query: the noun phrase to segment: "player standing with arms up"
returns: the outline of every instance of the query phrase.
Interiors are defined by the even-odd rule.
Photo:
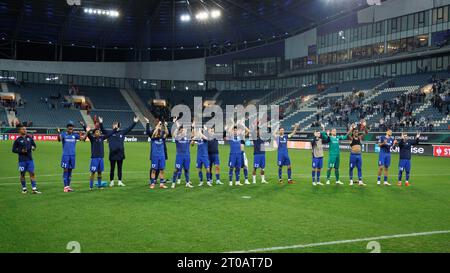
[[[71,187],[72,170],[75,169],[76,163],[76,144],[78,140],[85,140],[85,136],[83,137],[73,131],[74,127],[73,123],[69,122],[66,127],[68,129],[64,132],[62,134],[59,128],[57,128],[58,136],[58,141],[62,143],[63,153],[62,151],[61,166],[63,169],[63,174],[64,192],[72,192],[73,190]]]
[[[91,131],[89,127],[85,129],[87,132],[87,138],[90,140],[91,148],[90,177],[90,190],[93,191],[93,181],[96,172],[97,174],[97,186],[99,189],[103,189],[102,184],[102,173],[104,169],[104,140],[108,139],[113,132],[115,132],[114,130],[109,133],[111,134],[102,135],[100,129],[94,129]]]
[[[32,194],[42,194],[37,188],[36,182],[34,162],[32,156],[32,152],[36,150],[36,145],[34,141],[32,136],[28,135],[26,128],[23,124],[18,126],[19,133],[19,137],[13,142],[12,152],[18,154],[18,163],[20,175],[20,182],[22,186],[22,193],[27,194],[26,180],[25,176],[28,171],[30,177],[32,188]]]
[[[366,121],[362,120],[360,128],[363,132],[361,132],[357,129],[356,124],[352,124],[348,133],[348,136],[351,143],[350,144],[351,149],[349,170],[350,184],[348,185],[353,186],[353,171],[355,167],[357,168],[359,185],[361,186],[365,186],[362,180],[362,141],[368,132],[366,126]]]
[[[220,164],[219,149],[218,145],[219,145],[217,138],[215,136],[215,129],[210,127],[209,132],[210,137],[208,139],[208,154],[210,165],[210,173],[209,171],[211,178],[212,181],[213,169],[214,168],[215,168],[215,172],[216,184],[220,185],[224,184],[220,181]]]
[[[191,140],[187,136],[186,129],[177,125],[177,127],[174,132],[175,143],[176,145],[176,150],[175,169],[172,180],[172,188],[176,188],[176,182],[177,178],[181,176],[182,169],[184,171],[186,182],[186,187],[191,188],[193,187],[190,181],[190,176],[189,172],[190,166],[190,148]]]
[[[206,173],[207,186],[212,186],[210,179],[210,165],[208,151],[208,140],[206,136],[201,132],[201,129],[195,130],[194,128],[194,142],[192,142],[192,145],[197,144],[197,159],[196,166],[198,170],[199,180],[200,181],[199,186],[203,186],[203,174],[202,169],[204,166]]]
[[[262,184],[266,184],[268,183],[265,179],[265,166],[266,162],[265,151],[265,144],[266,142],[261,139],[260,136],[260,131],[258,127],[257,129],[257,138],[253,141],[254,151],[253,180],[253,184],[256,184],[256,177],[257,169],[260,168],[261,182]]]
[[[333,169],[335,170],[336,184],[340,185],[344,184],[340,181],[339,169],[340,165],[340,150],[339,141],[348,139],[348,136],[346,135],[337,136],[337,131],[334,127],[331,131],[331,135],[328,135],[329,143],[329,157],[328,161],[327,180],[326,184],[328,185],[330,184],[331,170]]]
[[[381,136],[378,143],[380,148],[378,164],[379,167],[378,172],[378,178],[377,185],[381,185],[381,175],[384,168],[384,185],[388,186],[392,185],[388,182],[388,175],[389,169],[391,162],[391,154],[390,150],[393,145],[397,143],[396,142],[392,136],[392,130],[388,129],[385,136]]]
[[[160,185],[160,189],[166,189],[167,187],[165,184],[164,173],[166,158],[164,149],[164,145],[165,139],[168,134],[167,124],[165,122],[164,127],[162,123],[163,122],[159,122],[152,134],[151,139],[151,153],[150,157],[151,161],[150,189],[154,189],[158,176],[156,175],[159,171]],[[147,128],[149,128],[149,124],[147,122]]]
[[[399,146],[400,150],[399,170],[398,177],[398,186],[402,186],[402,181],[403,171],[405,171],[406,180],[405,182],[405,186],[410,186],[409,177],[410,179],[411,163],[411,146],[414,145],[418,145],[419,143],[420,133],[417,133],[417,134],[414,140],[409,140],[407,139],[408,135],[405,133],[403,133],[400,140],[397,144]]]
[[[126,129],[122,130],[120,122],[113,122],[112,127],[115,132],[111,133],[111,131],[105,129],[103,125],[103,118],[99,116],[100,129],[103,134],[111,134],[109,141],[109,150],[110,172],[110,187],[114,186],[115,167],[117,163],[118,177],[118,186],[126,186],[122,181],[122,173],[123,161],[125,158],[125,154],[124,143],[125,137],[136,125],[139,120],[136,116],[133,119],[133,123]]]
[[[312,149],[312,185],[314,186],[319,185],[323,185],[321,182],[320,178],[321,174],[321,170],[323,167],[323,155],[324,157],[323,145],[329,142],[328,138],[323,136],[322,135],[320,131],[315,131],[313,140],[311,141]]]
[[[238,130],[236,126],[235,125],[232,129],[232,138],[228,140],[230,146],[229,163],[228,162],[229,168],[229,185],[233,187],[233,170],[235,173],[235,177],[236,179],[235,184],[236,186],[240,186],[244,185],[240,183],[240,169],[243,163],[242,162],[241,139],[238,134]]]
[[[279,131],[278,135],[275,135],[275,139],[277,140],[278,148],[278,155],[277,159],[278,165],[278,171],[279,183],[283,183],[282,176],[282,167],[285,166],[287,167],[288,182],[289,184],[293,184],[294,182],[291,177],[292,173],[291,167],[291,163],[288,151],[287,142],[288,144],[288,139],[295,135],[295,134],[299,127],[299,124],[295,124],[294,130],[293,130],[291,134],[287,135],[285,135],[284,130],[284,128],[280,128]]]

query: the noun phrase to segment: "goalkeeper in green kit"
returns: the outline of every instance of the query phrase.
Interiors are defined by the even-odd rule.
[[[329,156],[327,174],[327,179],[326,184],[329,185],[330,183],[330,178],[332,169],[334,169],[335,170],[336,182],[337,185],[341,185],[344,184],[340,181],[339,177],[340,155],[340,148],[339,144],[340,140],[347,140],[349,136],[345,135],[338,136],[337,131],[334,127],[331,131],[331,136],[329,130],[325,133],[326,132],[322,132],[322,133],[324,137],[328,137],[329,143]]]

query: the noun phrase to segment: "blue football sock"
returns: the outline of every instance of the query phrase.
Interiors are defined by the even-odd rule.
[[[160,178],[160,184],[164,184],[165,183],[165,179],[164,178]]]
[[[150,184],[155,184],[155,179],[151,178],[150,180]]]
[[[386,176],[384,176],[384,182],[387,182],[388,181],[388,177]]]
[[[31,180],[32,189],[35,189],[36,187],[36,181],[35,180]]]
[[[280,180],[282,177],[282,167],[279,167],[278,170],[278,176]]]
[[[409,181],[410,176],[410,172],[408,171],[406,171],[406,181]]]
[[[173,183],[175,183],[177,178],[179,174],[179,170],[176,170],[173,175],[172,180]]]
[[[69,169],[68,172],[68,178],[67,176],[68,180],[67,179],[68,186],[70,186],[72,177],[72,169]]]
[[[199,177],[199,181],[202,182],[203,182],[203,175],[202,171],[199,171],[198,173]]]
[[[22,186],[22,188],[26,188],[26,181],[24,180],[20,180],[20,182]]]
[[[291,168],[288,168],[287,172],[288,176],[288,179],[291,180],[292,171]]]
[[[98,187],[101,187],[102,178],[101,177],[97,177],[97,183]]]
[[[248,169],[246,168],[244,168],[244,175],[245,179],[248,179]]]
[[[362,169],[360,168],[358,168],[358,178],[361,182],[362,178]]]
[[[216,180],[220,180],[220,174],[218,173],[216,173],[215,178],[216,176]]]
[[[349,170],[349,179],[352,180],[353,180],[353,170],[355,169],[351,168]]]
[[[312,171],[312,182],[315,182],[316,172],[314,171]]]
[[[94,180],[90,179],[90,188],[93,188],[93,181]]]
[[[233,179],[233,170],[231,167],[229,170],[229,181],[232,181]]]
[[[185,170],[184,172],[186,181],[186,183],[190,182],[190,177],[189,170]],[[181,177],[181,172],[180,175]]]
[[[240,180],[240,168],[236,168],[235,171],[236,178],[236,182],[239,182]]]
[[[376,181],[381,181],[381,176],[378,176],[378,180]]]
[[[399,170],[398,175],[398,181],[402,181],[403,171]]]
[[[63,179],[64,187],[68,186],[68,173],[67,171],[63,171]]]
[[[322,171],[318,171],[316,172],[317,176],[317,182],[320,182],[321,172]]]
[[[181,179],[182,172],[181,168],[180,171],[178,173],[177,179]],[[186,171],[185,170],[185,172],[186,172]]]

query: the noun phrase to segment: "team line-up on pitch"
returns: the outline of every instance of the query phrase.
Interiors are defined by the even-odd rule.
[[[109,186],[114,186],[115,169],[117,165],[118,186],[126,186],[122,181],[122,168],[125,157],[124,144],[125,137],[137,124],[138,118],[134,117],[133,122],[128,128],[122,129],[120,122],[114,122],[111,130],[106,130],[103,125],[103,119],[99,118],[99,128],[91,129],[81,122],[84,132],[76,133],[72,122],[68,123],[64,132],[58,129],[58,141],[62,142],[62,152],[61,165],[63,173],[64,192],[72,192],[71,184],[73,171],[76,165],[76,141],[89,139],[91,147],[90,178],[90,190],[93,190],[95,174],[97,174],[97,182],[95,186],[101,190],[109,184],[102,181],[102,173],[104,169],[104,141],[109,140],[110,181]],[[190,146],[197,146],[196,166],[198,171],[199,186],[203,186],[205,181],[207,186],[213,186],[213,172],[215,172],[215,184],[222,185],[220,178],[219,141],[215,136],[214,128],[197,128],[193,126],[186,128],[182,126],[175,120],[175,129],[173,133],[176,147],[176,157],[171,187],[175,188],[180,182],[183,170],[187,188],[193,187],[190,177]],[[334,170],[337,185],[343,184],[340,180],[340,152],[339,141],[348,139],[351,148],[349,169],[350,185],[354,184],[353,175],[355,167],[357,171],[358,185],[364,186],[362,170],[362,140],[368,132],[365,119],[358,124],[352,124],[346,135],[337,135],[336,129],[326,130],[322,125],[322,131],[316,130],[311,141],[312,147],[312,186],[321,185],[321,171],[323,167],[324,149],[324,144],[329,144],[329,153],[326,184],[330,184],[331,171]],[[403,133],[399,142],[392,137],[392,131],[388,130],[379,140],[380,150],[378,164],[378,179],[377,184],[381,186],[381,175],[384,174],[384,181],[383,185],[390,186],[388,179],[388,172],[391,162],[391,146],[398,146],[400,150],[400,156],[398,178],[398,186],[402,185],[403,171],[406,177],[405,185],[410,186],[409,182],[411,166],[411,145],[418,145],[420,134],[416,135],[415,139],[409,141],[407,134]],[[249,129],[241,125],[225,127],[231,137],[226,138],[230,148],[228,164],[229,170],[229,186],[249,184],[248,161],[245,152],[245,137],[249,135]],[[153,130],[150,125],[149,121],[146,117],[146,133],[151,139],[150,158],[151,164],[149,186],[153,190],[159,178],[159,188],[166,189],[165,169],[168,157],[165,142],[169,134],[167,122],[158,122]],[[42,193],[37,189],[34,163],[32,154],[36,149],[36,144],[24,125],[18,125],[19,137],[14,141],[12,152],[18,154],[20,181],[22,188],[22,193],[28,193],[25,177],[28,171],[31,181],[32,193],[37,194]],[[283,183],[282,176],[282,170],[285,166],[287,170],[288,183],[293,185],[291,163],[288,150],[288,139],[295,135],[300,125],[296,124],[291,134],[285,134],[283,127],[273,131],[273,136],[277,144],[278,183]],[[261,139],[258,128],[253,145],[254,162],[252,177],[252,184],[257,184],[256,173],[260,170],[261,183],[266,184],[265,173],[266,158],[265,149],[266,141]],[[244,184],[239,181],[242,168],[245,180]],[[205,168],[206,179],[202,176]],[[233,175],[235,179],[233,184]]]

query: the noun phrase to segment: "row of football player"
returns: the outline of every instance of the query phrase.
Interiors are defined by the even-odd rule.
[[[102,173],[104,169],[104,153],[103,144],[104,140],[109,139],[111,174],[110,186],[114,186],[114,168],[118,165],[119,186],[125,186],[122,181],[122,163],[125,158],[123,142],[126,134],[130,132],[139,120],[135,117],[131,126],[122,131],[119,122],[113,123],[113,129],[109,131],[104,129],[102,121],[100,117],[100,128],[93,129],[87,128],[82,124],[87,133],[83,135],[73,131],[74,125],[69,123],[65,132],[59,134],[58,140],[62,142],[63,150],[61,166],[64,170],[63,175],[64,191],[69,192],[73,191],[70,186],[73,168],[75,170],[75,146],[78,140],[89,138],[91,143],[90,188],[92,190],[95,173],[97,173],[97,187],[102,188]],[[327,184],[330,184],[331,169],[335,169],[336,183],[341,184],[339,177],[340,153],[339,140],[349,139],[351,148],[350,157],[350,185],[353,185],[353,169],[358,168],[358,185],[365,185],[362,181],[362,167],[361,142],[367,132],[366,124],[363,119],[359,125],[352,125],[347,135],[338,136],[335,129],[324,132],[316,131],[312,142],[312,179],[313,185],[322,185],[320,178],[323,162],[323,144],[329,143],[330,147],[327,176]],[[200,187],[203,183],[202,168],[206,169],[206,184],[212,186],[212,167],[215,166],[216,184],[223,184],[220,180],[220,164],[218,152],[218,142],[216,138],[209,138],[204,133],[208,135],[214,135],[214,129],[204,130],[193,130],[192,139],[187,139],[187,130],[178,125],[175,131],[176,154],[175,169],[172,180],[172,187],[175,187],[175,181],[180,181],[182,170],[184,170],[187,187],[192,187],[189,177],[190,155],[189,146],[197,144],[197,168],[199,172]],[[390,147],[397,144],[400,148],[399,185],[401,185],[402,173],[406,171],[406,185],[409,185],[409,180],[411,153],[411,145],[418,144],[419,133],[414,141],[408,141],[406,133],[402,135],[402,139],[398,142],[392,138],[392,133],[389,129],[385,136],[380,139],[379,171],[378,184],[380,184],[381,174],[384,168],[384,185],[390,185],[387,180],[390,163]],[[167,151],[165,144],[165,139],[168,134],[167,124],[158,123],[153,131],[147,119],[146,133],[151,137],[151,149],[150,158],[151,162],[150,183],[150,188],[154,188],[159,177],[161,188],[166,188],[164,174]],[[33,193],[39,193],[36,186],[32,153],[36,147],[32,137],[27,135],[25,126],[19,126],[20,137],[14,142],[13,151],[19,155],[19,161],[20,181],[22,185],[22,191],[26,194],[25,173],[29,172],[32,184]],[[227,140],[230,145],[229,166],[229,183],[233,186],[233,173],[236,178],[235,185],[240,185],[240,168],[244,169],[245,184],[251,184],[248,180],[248,166],[244,148],[244,140],[239,137],[240,133],[236,127],[232,127],[233,137]],[[287,146],[288,139],[294,135],[299,127],[297,123],[292,133],[288,135],[283,134],[285,129],[281,128],[274,134],[278,145],[278,170],[279,182],[282,183],[282,170],[283,166],[287,167],[288,183],[293,184],[290,159]],[[267,183],[264,176],[265,162],[265,143],[259,136],[258,131],[258,137],[254,142],[254,158],[253,183],[256,183],[256,174],[258,168],[261,172],[261,183]]]

